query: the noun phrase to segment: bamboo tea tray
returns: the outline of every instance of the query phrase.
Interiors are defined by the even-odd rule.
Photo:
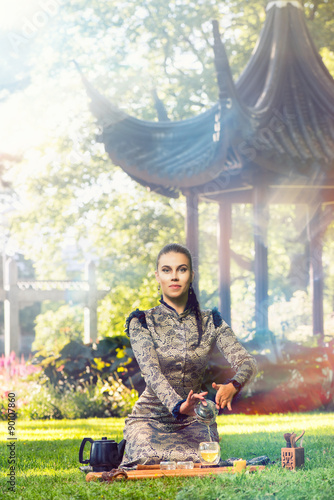
[[[166,477],[203,477],[209,475],[216,475],[230,473],[235,473],[235,472],[233,467],[212,467],[214,468],[206,467],[196,467],[191,469],[159,470],[161,469],[156,467],[142,468],[142,465],[139,469],[126,471],[128,481],[129,480],[148,479],[152,479]],[[102,481],[102,472],[91,472],[86,475],[86,481]],[[253,472],[265,470],[266,466],[247,466],[245,472]]]

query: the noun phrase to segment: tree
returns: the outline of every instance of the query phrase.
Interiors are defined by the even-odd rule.
[[[13,234],[28,256],[35,261],[38,275],[48,278],[65,276],[64,253],[64,240],[71,239],[77,243],[77,260],[91,254],[98,259],[101,283],[111,285],[112,292],[100,308],[100,329],[105,335],[121,330],[125,313],[135,307],[148,307],[157,301],[152,267],[147,276],[147,269],[160,246],[174,239],[184,241],[183,222],[184,200],[169,200],[147,191],[126,178],[109,160],[95,139],[97,128],[87,108],[87,98],[72,60],[76,60],[85,75],[98,90],[136,117],[152,120],[157,118],[150,92],[155,88],[165,103],[170,118],[176,120],[195,115],[216,102],[218,93],[213,61],[211,19],[218,18],[234,76],[239,76],[249,58],[265,18],[266,1],[211,1],[172,0],[167,3],[162,0],[130,1],[125,2],[88,0],[73,0],[59,5],[52,15],[46,12],[44,24],[36,28],[40,4],[28,19],[35,31],[29,40],[21,30],[16,31],[16,52],[27,55],[27,71],[31,84],[19,95],[27,97],[34,95],[29,114],[36,116],[36,100],[39,95],[38,122],[42,122],[46,132],[41,144],[35,146],[34,154],[28,153],[15,182],[21,198],[21,208],[13,223]],[[251,231],[247,225],[249,207],[236,207],[234,215],[237,227],[233,251],[242,258],[234,267],[233,284],[239,302],[250,300],[253,285],[247,265],[252,259]],[[212,249],[215,236],[214,207],[201,207],[201,223],[206,235],[201,244],[201,274],[206,292],[202,298],[202,306],[217,305],[216,275],[217,259]],[[332,13],[334,0],[324,2],[305,3],[306,15],[318,48],[330,64],[333,60]],[[286,294],[287,281],[279,278],[281,272],[289,273],[289,263],[274,259],[275,275],[274,289],[276,294]],[[251,318],[247,317],[246,324],[251,324]]]

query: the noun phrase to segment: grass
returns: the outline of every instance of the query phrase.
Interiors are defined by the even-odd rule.
[[[334,413],[308,413],[298,414],[259,416],[231,415],[218,418],[219,433],[221,437],[222,458],[236,457],[249,458],[266,454],[275,463],[261,473],[234,475],[225,475],[202,478],[171,478],[135,481],[122,481],[112,484],[86,483],[84,474],[79,470],[78,455],[79,446],[84,437],[99,439],[104,436],[118,440],[122,438],[124,419],[99,419],[47,421],[16,421],[16,427],[18,439],[16,443],[16,492],[8,491],[7,476],[9,466],[7,462],[9,454],[6,422],[0,422],[0,499],[45,500],[96,500],[100,499],[127,500],[176,500],[257,499],[329,500],[334,498]],[[304,467],[294,472],[282,469],[280,462],[280,450],[285,442],[283,436],[285,432],[299,432],[306,430],[304,444],[306,461]]]

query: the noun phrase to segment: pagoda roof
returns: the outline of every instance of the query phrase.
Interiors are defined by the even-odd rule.
[[[195,117],[184,120],[174,121],[167,119],[159,121],[150,121],[138,119],[128,114],[113,104],[96,90],[82,75],[87,92],[91,99],[91,108],[93,113],[97,118],[102,128],[102,132],[97,139],[105,144],[105,148],[114,164],[118,165],[136,181],[156,191],[169,196],[178,196],[178,190],[203,185],[207,182],[208,178],[213,179],[217,178],[225,168],[227,152],[229,141],[232,137],[231,131],[236,129],[239,121],[243,118],[244,129],[249,118],[237,104],[228,113],[224,112],[230,107],[232,101],[227,95],[208,110]],[[230,74],[229,83],[230,88],[235,87]],[[226,133],[220,132],[223,127]]]
[[[279,155],[285,162],[288,158],[302,162],[315,161],[333,167],[334,153],[334,82],[315,47],[307,27],[302,6],[299,1],[273,1],[268,3],[266,21],[250,60],[236,84],[239,97],[245,105],[255,113],[258,121],[254,136],[249,140],[262,147],[265,157],[269,153],[275,156]]]
[[[291,185],[334,185],[334,81],[324,64],[314,45],[307,27],[302,5],[299,1],[270,1],[267,6],[267,15],[262,31],[249,61],[238,81],[234,83],[225,52],[218,30],[218,24],[214,22],[214,47],[219,93],[219,100],[211,109],[193,118],[177,121],[164,120],[159,122],[140,120],[122,111],[100,94],[85,80],[85,84],[92,102],[91,106],[102,127],[101,139],[112,161],[140,183],[169,196],[176,196],[179,190],[196,189],[200,193],[215,195],[226,190],[226,179],[229,178],[228,189],[247,189],[264,171],[270,182]]]

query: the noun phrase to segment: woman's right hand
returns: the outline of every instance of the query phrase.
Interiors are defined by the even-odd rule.
[[[205,397],[208,393],[209,392],[195,393],[191,390],[188,395],[186,401],[181,404],[179,412],[184,415],[192,416],[196,415],[194,410],[196,405],[199,400],[204,401],[205,400],[204,395]],[[202,403],[206,406],[206,402]]]

